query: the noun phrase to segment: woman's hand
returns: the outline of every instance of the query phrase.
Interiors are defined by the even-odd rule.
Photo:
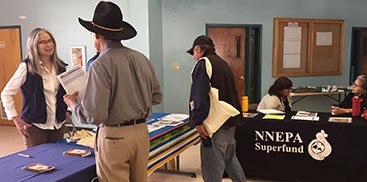
[[[66,118],[64,119],[69,119],[71,115],[71,113],[72,112],[68,111],[66,113]]]
[[[32,125],[25,123],[20,117],[16,116],[14,118],[13,116],[13,121],[16,126],[18,131],[25,137],[29,137],[29,134],[27,130],[28,128],[32,127]]]
[[[332,115],[339,115],[347,113],[350,113],[350,109],[347,108],[333,107],[331,111]]]

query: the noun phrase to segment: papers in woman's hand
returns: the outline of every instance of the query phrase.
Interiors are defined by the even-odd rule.
[[[63,73],[57,76],[58,79],[61,84],[64,88],[65,90],[68,94],[72,94],[73,92],[78,91],[77,102],[80,103],[84,95],[86,83],[86,75],[83,69],[79,64],[71,69],[66,71]]]

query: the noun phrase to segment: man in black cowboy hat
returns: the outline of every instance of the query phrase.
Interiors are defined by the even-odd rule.
[[[121,44],[120,40],[125,40],[133,38],[137,33],[133,26],[123,20],[122,14],[120,9],[115,3],[100,1],[96,7],[94,14],[93,21],[86,21],[79,18],[79,23],[85,28],[94,33],[101,46],[101,52],[99,57],[94,61],[89,70],[85,94],[80,104],[76,103],[76,93],[64,95],[64,101],[73,108],[76,116],[83,122],[98,125],[96,136],[95,151],[97,167],[97,172],[99,181],[130,181],[143,182],[147,181],[147,169],[149,146],[149,138],[146,123],[146,117],[152,112],[152,104],[160,104],[162,96],[159,83],[154,72],[152,65],[144,55]]]

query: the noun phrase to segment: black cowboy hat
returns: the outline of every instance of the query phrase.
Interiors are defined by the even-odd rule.
[[[207,36],[203,35],[198,36],[196,39],[195,39],[193,44],[191,48],[188,50],[186,52],[192,55],[193,55],[193,49],[194,49],[196,45],[206,45],[211,47],[214,48],[214,44],[211,38]]]
[[[94,12],[93,21],[86,21],[78,18],[80,24],[85,28],[90,31],[101,35],[109,39],[116,40],[126,40],[135,37],[137,33],[134,27],[127,22],[123,21],[123,16],[119,6],[111,2],[102,1],[97,4]]]

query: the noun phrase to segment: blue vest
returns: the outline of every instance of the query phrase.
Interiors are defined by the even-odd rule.
[[[41,76],[37,74],[33,74],[28,71],[28,61],[26,58],[25,62],[27,66],[27,74],[25,83],[21,87],[22,94],[23,98],[23,104],[21,116],[21,119],[29,123],[46,123],[47,119],[47,115],[45,98],[43,85],[43,81]],[[63,100],[63,97],[66,93],[63,87],[60,84],[56,97],[56,119],[59,123],[64,121],[66,117],[67,106]],[[63,67],[60,71],[61,73],[67,70]]]

